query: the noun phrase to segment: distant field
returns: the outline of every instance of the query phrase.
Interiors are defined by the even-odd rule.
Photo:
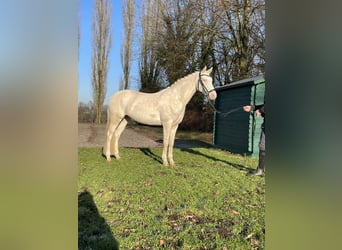
[[[162,249],[264,249],[265,241],[265,179],[258,177],[245,177],[246,172],[257,165],[257,159],[228,153],[224,151],[211,148],[175,149],[174,153],[175,167],[166,167],[161,164],[161,148],[120,148],[121,160],[107,163],[101,155],[101,148],[79,148],[79,180],[78,184],[79,196],[79,249]]]

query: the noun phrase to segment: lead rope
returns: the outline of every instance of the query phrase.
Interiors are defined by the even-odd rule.
[[[212,102],[209,100],[210,107],[211,106],[214,110],[215,112],[225,117],[226,116],[230,114],[240,110],[243,109],[243,106],[239,107],[226,111],[217,110]]]

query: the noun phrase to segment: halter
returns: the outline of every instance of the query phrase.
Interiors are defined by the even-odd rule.
[[[199,71],[199,77],[198,84],[196,88],[198,91],[199,89],[200,84],[202,87],[202,88],[207,96],[209,96],[210,92],[215,91],[215,88],[214,88],[210,90],[207,89],[202,80],[201,76],[206,76],[210,77],[210,75],[206,74],[201,74]]]
[[[230,114],[240,110],[243,109],[243,106],[239,107],[226,111],[217,110],[215,107],[215,106],[209,99],[209,102],[208,102],[212,108],[213,108],[215,112],[224,116],[226,116]],[[210,92],[215,91],[215,88],[208,90],[204,84],[201,78],[201,76],[211,76],[207,74],[203,74],[199,73],[199,77],[198,84],[196,87],[197,90],[199,90],[199,86],[201,85],[206,95],[209,96]]]

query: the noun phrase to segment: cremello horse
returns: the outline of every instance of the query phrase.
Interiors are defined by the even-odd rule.
[[[120,159],[118,147],[118,143],[120,136],[127,124],[125,117],[126,115],[138,122],[147,125],[163,125],[163,149],[162,158],[164,166],[174,165],[173,154],[173,149],[176,131],[184,116],[186,106],[197,90],[206,95],[212,100],[216,99],[217,95],[212,83],[212,79],[210,75],[212,68],[207,70],[206,67],[199,72],[195,72],[176,81],[172,86],[155,93],[145,93],[128,90],[119,91],[110,98],[107,113],[107,126],[106,141],[103,149],[103,153],[106,157],[107,161],[111,161],[111,155],[114,155],[116,159]]]

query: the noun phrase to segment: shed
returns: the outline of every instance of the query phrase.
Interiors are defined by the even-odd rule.
[[[259,152],[259,147],[258,147],[261,131],[262,117],[256,117],[255,112],[248,113],[243,110],[242,106],[249,105],[258,105],[264,103],[265,87],[265,79],[261,76],[242,80],[227,85],[215,88],[218,95],[215,103],[215,107],[218,112],[215,112],[214,120],[213,143],[216,147],[221,148],[230,152],[235,153],[257,156]],[[234,112],[228,113],[226,112],[240,108]]]

